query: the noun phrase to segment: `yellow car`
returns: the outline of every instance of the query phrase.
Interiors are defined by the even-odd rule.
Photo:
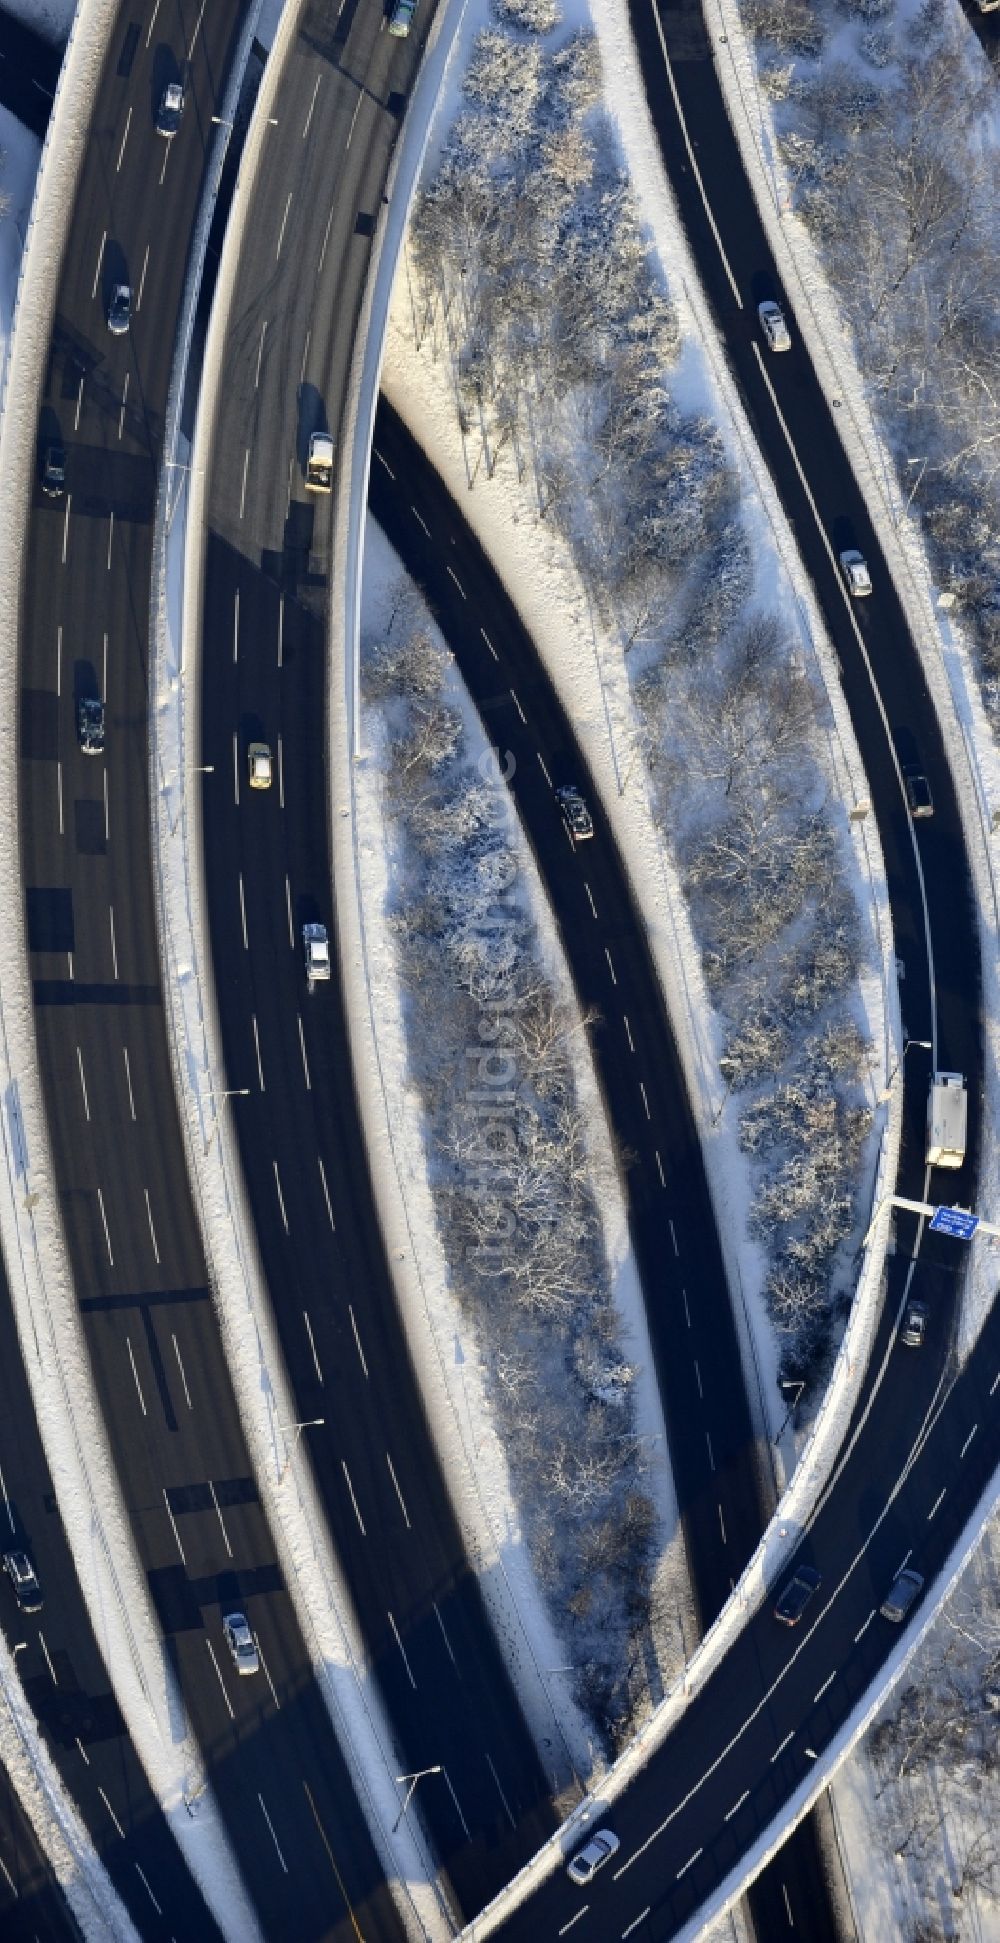
[[[270,746],[262,742],[251,742],[248,747],[248,766],[250,787],[254,789],[269,789],[272,781],[272,762]]]

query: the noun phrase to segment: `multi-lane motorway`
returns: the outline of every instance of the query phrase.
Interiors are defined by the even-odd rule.
[[[151,519],[174,332],[193,221],[242,12],[235,0],[150,0],[122,11],[102,80],[77,196],[72,241],[63,265],[39,422],[42,438],[60,435],[69,450],[66,497],[33,503],[25,552],[21,686],[21,841],[38,1045],[62,1215],[87,1340],[140,1560],[237,1858],[267,1934],[306,1937],[397,1934],[401,1929],[284,1587],[236,1413],[189,1192],[166,1043],[150,867],[146,748]],[[221,1615],[234,1607],[248,1612],[264,1661],[256,1678],[239,1679],[222,1638]],[[104,756],[83,754],[74,726],[77,700],[98,693],[107,703]],[[183,124],[170,144],[156,135],[153,122],[164,82],[182,73],[187,88]],[[105,320],[112,284],[121,279],[134,288],[131,331],[114,338]]]

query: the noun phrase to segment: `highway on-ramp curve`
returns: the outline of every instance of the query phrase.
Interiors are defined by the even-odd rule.
[[[22,601],[20,831],[38,1046],[61,1209],[87,1341],[138,1551],[234,1850],[267,1935],[355,1936],[355,1908],[368,1936],[398,1937],[401,1929],[285,1590],[243,1438],[215,1318],[186,1172],[166,1039],[150,864],[147,753],[151,522],[174,334],[193,221],[242,12],[235,0],[150,0],[123,8],[101,83],[62,273],[39,432],[60,437],[69,449],[66,498],[35,497],[28,528]],[[222,1638],[221,1615],[233,1608],[247,1611],[265,1662],[255,1679],[238,1679]],[[106,753],[82,754],[74,726],[77,701],[99,693],[106,700]],[[180,131],[168,144],[152,126],[164,80],[185,72],[188,98]],[[112,284],[123,275],[134,287],[132,331],[114,338],[104,318]]]
[[[393,144],[421,43],[390,38],[375,0],[340,11],[335,1],[311,6],[282,82],[230,310],[223,386],[212,436],[204,610],[201,762],[212,766],[202,791],[208,912],[228,1087],[250,1090],[231,1104],[264,1269],[301,1420],[324,1419],[304,1435],[377,1682],[386,1701],[403,1774],[424,1772],[414,1799],[462,1911],[480,1908],[556,1823],[550,1797],[573,1777],[553,1717],[545,1766],[538,1758],[490,1626],[476,1574],[465,1555],[411,1369],[372,1195],[339,981],[306,993],[300,931],[303,919],[322,917],[333,934],[325,749],[331,501],[305,494],[301,469],[308,432],[325,423],[338,433],[360,303]],[[271,745],[276,773],[269,793],[248,789],[247,744],[260,738]]]

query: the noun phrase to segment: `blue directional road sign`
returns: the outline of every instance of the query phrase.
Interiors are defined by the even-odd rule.
[[[943,1233],[964,1241],[971,1241],[979,1224],[979,1217],[967,1211],[946,1206],[937,1206],[929,1226],[931,1231]]]

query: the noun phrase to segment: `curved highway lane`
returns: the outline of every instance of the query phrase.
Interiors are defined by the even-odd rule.
[[[38,1047],[64,1225],[91,1358],[140,1558],[234,1849],[267,1934],[315,1937],[398,1936],[401,1929],[283,1584],[241,1430],[216,1323],[187,1179],[166,1040],[150,865],[146,730],[151,522],[173,340],[191,230],[242,13],[235,0],[151,0],[123,8],[100,88],[61,284],[39,425],[40,443],[57,436],[69,448],[65,498],[35,497],[26,542],[21,687],[21,841]],[[222,1613],[246,1609],[265,1663],[255,1680],[239,1680],[222,1640]],[[100,694],[107,706],[104,755],[84,754],[75,733],[78,701]],[[153,129],[163,85],[181,74],[187,99],[179,134],[165,142]],[[131,331],[113,337],[105,313],[117,280],[133,285]]]

